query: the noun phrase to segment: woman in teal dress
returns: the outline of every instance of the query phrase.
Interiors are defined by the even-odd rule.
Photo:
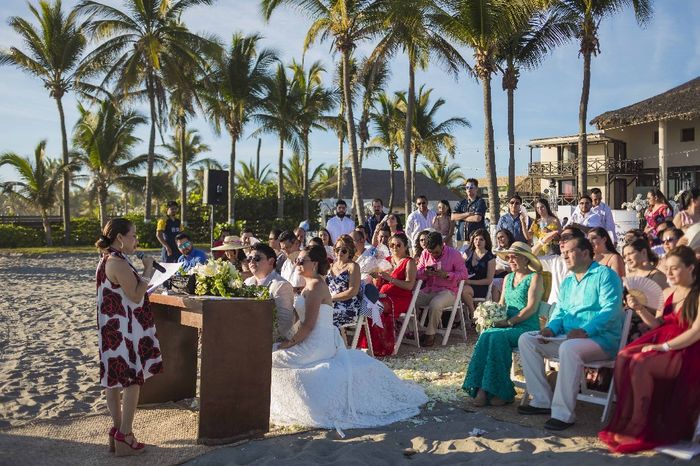
[[[517,347],[520,335],[525,332],[539,330],[538,310],[543,294],[542,267],[540,261],[532,253],[531,247],[522,242],[514,242],[509,249],[497,254],[508,262],[513,271],[505,278],[500,303],[507,305],[507,319],[495,322],[493,327],[482,332],[475,346],[462,388],[472,397],[474,406],[483,406],[487,404],[498,406],[512,402],[516,394],[510,375],[512,360],[512,349]]]

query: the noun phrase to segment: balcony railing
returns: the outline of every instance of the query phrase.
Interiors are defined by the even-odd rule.
[[[597,158],[592,158],[587,161],[588,174],[637,174],[643,167],[643,162],[640,160],[628,159],[621,160],[610,157],[604,158]],[[577,160],[550,162],[536,162],[530,163],[528,172],[529,176],[544,178],[575,177],[577,172]]]

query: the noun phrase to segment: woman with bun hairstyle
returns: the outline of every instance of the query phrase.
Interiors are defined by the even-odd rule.
[[[98,340],[98,347],[100,359],[100,383],[105,389],[108,408],[114,425],[109,431],[110,450],[118,456],[138,455],[144,451],[146,445],[137,441],[132,431],[132,425],[139,397],[140,387],[150,376],[163,372],[162,359],[153,316],[146,292],[150,278],[154,274],[153,257],[142,258],[145,273],[141,276],[126,256],[136,251],[138,241],[134,225],[128,220],[121,218],[113,218],[106,224],[100,237],[95,244],[100,251],[101,257],[96,271]]]

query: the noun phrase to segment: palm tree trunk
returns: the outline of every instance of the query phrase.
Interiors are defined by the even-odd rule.
[[[262,142],[261,138],[258,138],[258,141],[256,153],[256,180],[260,180],[260,162],[261,142]]]
[[[107,222],[107,191],[106,186],[97,186],[98,202],[101,228],[105,226]]]
[[[415,200],[416,195],[415,182],[416,172],[417,160],[417,156],[418,156],[417,152],[413,151],[412,154],[412,159],[411,164],[412,162],[411,175],[411,200]]]
[[[234,224],[235,220],[235,174],[236,152],[236,144],[238,136],[231,132],[231,146],[229,171],[228,190],[228,224]]]
[[[41,213],[42,219],[43,229],[44,227],[46,245],[48,246],[52,246],[51,226],[48,217],[47,211],[43,209],[42,209]]]
[[[151,124],[148,149],[147,166],[145,189],[144,223],[149,223],[151,218],[152,182],[153,180],[153,170],[155,151],[156,129],[157,116],[155,100],[155,91],[153,88],[153,81],[151,76],[147,80],[147,90],[149,99]]]
[[[390,213],[393,211],[394,199],[395,186],[394,185],[394,168],[393,157],[390,156],[389,164],[390,168],[390,174],[389,178],[390,188],[390,192],[388,204],[388,210]]]
[[[65,244],[70,244],[70,239],[71,228],[70,223],[70,172],[66,169],[63,173],[63,216],[64,238]],[[64,111],[62,103],[62,99],[59,96],[56,100],[59,113],[62,139],[62,158],[63,164],[69,164],[68,145]]]
[[[579,126],[577,176],[577,189],[579,194],[585,193],[587,189],[587,146],[586,131],[587,109],[589,97],[590,85],[591,61],[591,52],[584,51],[583,56],[583,81],[581,97],[579,109]]]
[[[284,210],[284,197],[283,174],[283,163],[284,141],[282,137],[280,137],[279,153],[278,158],[278,198],[277,219],[280,220],[283,218]]]
[[[363,205],[360,166],[359,167],[356,133],[352,106],[350,73],[350,50],[342,50],[343,62],[343,91],[345,103],[346,116],[346,120],[350,150],[351,167],[353,186],[353,203],[359,224],[364,224],[365,218]]]
[[[306,129],[303,136],[304,152],[303,175],[303,191],[304,195],[303,204],[303,219],[308,221],[309,213],[309,144],[309,133]]]
[[[508,197],[512,196],[515,192],[515,157],[514,150],[515,146],[514,137],[514,91],[511,87],[507,89],[508,107],[508,130],[509,152],[508,177]]]
[[[180,155],[181,182],[180,203],[181,212],[180,217],[182,228],[186,228],[187,224],[186,217],[187,193],[187,161],[185,149],[186,139],[186,124],[184,115],[181,115],[179,119],[179,129],[180,133],[179,135],[180,139],[179,143]]]
[[[343,179],[343,164],[344,152],[343,154],[344,146],[344,138],[340,137],[338,138],[339,142],[338,162],[337,183],[337,199],[341,198],[342,185]]]
[[[413,116],[415,100],[415,74],[413,64],[409,62],[409,86],[407,102],[407,107],[404,140],[404,155],[403,159],[404,163],[404,200],[405,216],[407,217],[411,211],[411,202],[413,189],[412,186],[412,179],[410,163],[411,161],[411,139],[413,123]]]
[[[496,226],[499,215],[499,201],[495,161],[494,134],[492,116],[491,77],[490,73],[482,78],[483,98],[485,125],[484,141],[485,147],[485,165],[488,182],[489,208],[489,215],[490,225],[492,229]]]

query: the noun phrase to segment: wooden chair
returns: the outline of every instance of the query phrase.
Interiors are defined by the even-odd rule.
[[[413,322],[413,329],[414,339],[410,340],[411,343],[420,348],[419,335],[419,328],[416,309],[416,304],[419,293],[423,283],[423,280],[417,280],[413,290],[413,294],[409,305],[405,313],[403,313],[399,316],[399,320],[403,319],[402,326],[395,342],[394,349],[392,354],[396,355],[403,340],[409,324]]]

